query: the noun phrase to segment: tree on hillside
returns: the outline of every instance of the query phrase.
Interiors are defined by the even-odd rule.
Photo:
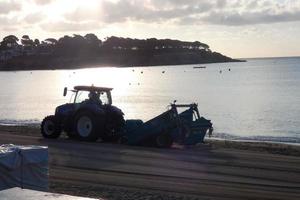
[[[84,37],[89,44],[94,44],[100,46],[102,42],[102,41],[98,39],[98,38],[95,34],[89,33],[90,34],[86,34]]]
[[[34,45],[37,46],[41,45],[40,44],[40,43],[39,39],[35,39],[34,41]]]
[[[112,36],[107,38],[106,39],[103,44],[103,47],[109,49],[117,48],[118,45],[119,47],[119,41],[120,39],[118,37]]]
[[[102,45],[102,41],[99,39],[98,38],[95,34],[89,33],[90,34],[86,34],[84,37],[87,43],[87,50],[85,50],[91,54],[89,55],[93,54],[97,54],[99,51]]]
[[[80,35],[74,34],[74,36],[73,37],[66,35],[58,40],[57,44],[55,47],[56,50],[55,50],[57,54],[62,55],[66,55],[70,56],[70,55],[74,56],[78,56],[82,54],[82,52],[86,50],[88,45],[88,44],[84,37]]]
[[[1,41],[0,47],[1,49],[5,49],[10,48],[19,44],[17,43],[19,40],[16,36],[12,35],[10,35],[5,37],[4,36],[2,43]]]
[[[30,47],[34,46],[34,41],[31,39],[30,38],[28,35],[23,35],[21,41],[22,45],[26,47]]]
[[[71,37],[67,35],[66,35],[63,37],[58,39],[57,44],[58,45],[66,45],[70,43],[71,39]]]
[[[81,48],[85,46],[86,46],[87,42],[83,36],[76,34],[75,33],[71,39],[72,43],[71,41],[72,45],[76,46],[80,48],[81,46]]]
[[[46,43],[52,45],[56,45],[58,41],[56,39],[52,38],[48,38],[43,41]]]
[[[207,44],[199,42],[200,41],[196,41],[192,43],[192,47],[195,49],[201,49],[202,48],[207,50],[208,48],[209,50],[209,46]]]

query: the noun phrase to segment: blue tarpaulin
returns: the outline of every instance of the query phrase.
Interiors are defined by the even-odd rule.
[[[6,189],[14,187],[18,187],[37,190],[46,191],[48,190],[48,148],[41,146],[20,146],[10,144],[6,145],[0,145],[0,190]]]

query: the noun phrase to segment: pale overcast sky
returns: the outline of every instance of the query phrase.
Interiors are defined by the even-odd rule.
[[[237,58],[248,57],[293,56],[300,56],[300,0],[182,0],[0,0],[0,34],[1,40],[5,35],[13,34],[19,37],[27,33],[31,38],[45,39],[49,37],[59,38],[65,35],[94,33],[101,39],[112,35],[124,37],[140,38],[140,39],[152,37],[177,39],[189,41],[199,41],[209,44],[212,50],[217,51],[229,56]]]

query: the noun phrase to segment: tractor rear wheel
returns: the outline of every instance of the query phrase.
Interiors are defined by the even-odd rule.
[[[98,132],[101,131],[101,124],[102,124],[100,120],[96,120],[99,118],[97,117],[91,113],[86,111],[82,111],[84,112],[79,112],[75,117],[74,123],[75,127],[74,128],[76,135],[76,136],[79,140],[86,141],[96,141],[99,137],[99,136]]]
[[[41,133],[45,139],[46,138],[55,139],[59,137],[61,133],[62,130],[61,127],[59,120],[55,116],[51,115],[44,118],[41,125]]]

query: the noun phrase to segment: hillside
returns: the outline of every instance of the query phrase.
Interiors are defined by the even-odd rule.
[[[19,39],[15,36],[11,35],[4,38],[0,45],[0,70],[32,70],[55,69],[68,69],[81,68],[95,66],[116,66],[120,67],[137,66],[177,65],[188,64],[216,63],[221,62],[237,62],[242,60],[233,59],[216,52],[211,51],[208,45],[199,41],[191,42],[167,39],[160,40],[153,38],[143,40],[127,38],[113,37],[109,37],[104,41],[99,40],[95,34],[88,34],[84,36],[77,35],[71,36],[65,36],[57,40],[53,38],[49,38],[41,42],[37,39],[33,40],[26,35],[22,37],[21,44],[18,43]]]

